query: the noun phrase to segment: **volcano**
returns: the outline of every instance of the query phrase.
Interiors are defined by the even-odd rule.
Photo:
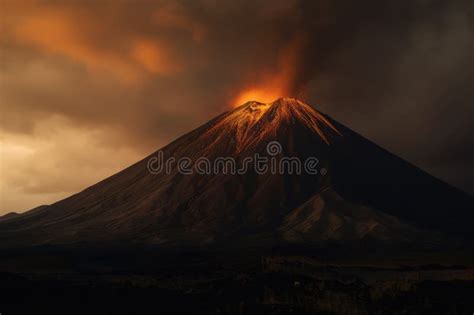
[[[392,154],[305,103],[293,98],[283,98],[271,103],[248,102],[215,118],[126,169],[70,197],[48,206],[43,206],[19,215],[4,217],[0,220],[0,247],[77,244],[141,244],[159,246],[224,246],[231,244],[242,246],[272,246],[280,244],[320,244],[326,242],[350,243],[368,240],[387,243],[428,242],[446,237],[467,240],[474,239],[474,206],[473,197],[439,180]],[[259,172],[251,167],[242,173],[216,172],[184,174],[176,163],[170,165],[166,172],[152,172],[149,165],[160,155],[166,161],[185,158],[192,162],[205,158],[210,162],[223,157],[233,159],[238,166],[257,154],[281,160],[285,157],[317,161],[317,172]],[[269,152],[269,144],[278,144],[278,152]]]

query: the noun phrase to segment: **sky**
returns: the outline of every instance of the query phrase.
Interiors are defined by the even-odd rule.
[[[104,1],[26,1],[0,0],[0,215],[13,211],[20,212],[67,197],[126,167],[224,111],[251,99],[267,102],[281,96],[297,97],[378,144],[437,177],[474,195],[474,3],[470,0],[438,1],[427,0],[387,1],[372,0],[354,1],[317,0],[313,1],[219,1],[215,0],[177,1]]]

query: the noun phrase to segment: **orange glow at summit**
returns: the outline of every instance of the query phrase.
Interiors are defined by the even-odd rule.
[[[231,102],[231,107],[237,107],[248,101],[256,101],[266,103],[271,102],[281,97],[286,97],[291,95],[296,77],[296,70],[300,61],[298,57],[301,50],[304,44],[302,38],[297,37],[292,41],[279,53],[277,65],[275,71],[269,70],[261,72],[257,82],[255,82],[248,84],[239,92],[236,95]]]
[[[285,94],[281,92],[277,89],[274,90],[262,88],[250,88],[243,91],[237,96],[233,102],[233,107],[239,106],[249,101],[256,101],[264,103],[269,103],[285,95]]]

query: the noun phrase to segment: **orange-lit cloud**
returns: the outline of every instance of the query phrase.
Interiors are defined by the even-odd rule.
[[[148,39],[139,34],[133,34],[119,38],[113,38],[113,44],[106,45],[105,41],[110,41],[106,30],[101,27],[100,20],[92,19],[83,12],[74,12],[68,8],[46,8],[33,9],[29,18],[19,19],[13,24],[14,34],[17,41],[27,45],[33,46],[45,52],[65,56],[86,66],[90,72],[105,72],[113,75],[123,82],[132,83],[139,81],[147,74],[171,75],[177,72],[178,64],[167,45],[159,42],[155,39]],[[101,39],[105,43],[98,43]]]
[[[235,107],[243,104],[248,101],[257,101],[265,103],[271,102],[280,97],[293,96],[294,90],[294,85],[296,78],[297,71],[299,67],[301,51],[304,47],[304,41],[301,37],[297,37],[283,48],[278,57],[278,62],[275,69],[267,69],[266,71],[262,71],[256,80],[258,82],[253,82],[245,86],[242,90],[238,92],[231,102],[231,105]]]
[[[138,79],[140,72],[138,68],[112,50],[102,49],[88,42],[88,34],[81,30],[78,24],[66,12],[59,10],[53,10],[51,11],[42,11],[39,16],[32,16],[24,20],[16,26],[16,35],[18,40],[28,44],[33,45],[47,52],[64,55],[87,66],[90,71],[100,70],[114,74],[124,81],[134,81]]]
[[[204,36],[206,31],[203,25],[198,21],[187,15],[183,7],[177,2],[167,2],[155,10],[153,14],[153,19],[156,25],[162,28],[171,29],[175,29],[183,31],[191,34],[192,39],[197,42],[201,42]]]
[[[179,67],[177,64],[173,63],[170,59],[166,54],[166,48],[159,45],[156,41],[144,39],[135,41],[133,45],[131,52],[132,59],[134,59],[148,71],[151,73],[162,74],[169,74],[178,71]]]

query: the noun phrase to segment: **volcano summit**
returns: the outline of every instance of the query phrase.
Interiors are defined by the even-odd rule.
[[[156,152],[124,170],[64,200],[15,216],[5,217],[0,220],[0,244],[1,248],[38,245],[113,244],[198,247],[235,245],[240,246],[314,245],[329,241],[342,244],[369,240],[383,243],[434,242],[445,237],[469,240],[473,239],[474,205],[472,197],[440,181],[383,149],[308,105],[296,99],[284,98],[266,104],[252,101],[221,115],[174,141],[159,151],[165,159],[179,159],[185,157],[192,162],[204,157],[210,161],[222,157],[232,157],[239,165],[245,158],[259,154],[268,157],[267,146],[272,141],[282,146],[276,158],[296,157],[303,161],[310,157],[317,157],[319,170],[324,169],[324,174],[259,173],[251,169],[242,174],[218,173],[185,175],[175,166],[166,173],[154,175],[149,170],[149,161],[157,156]]]

